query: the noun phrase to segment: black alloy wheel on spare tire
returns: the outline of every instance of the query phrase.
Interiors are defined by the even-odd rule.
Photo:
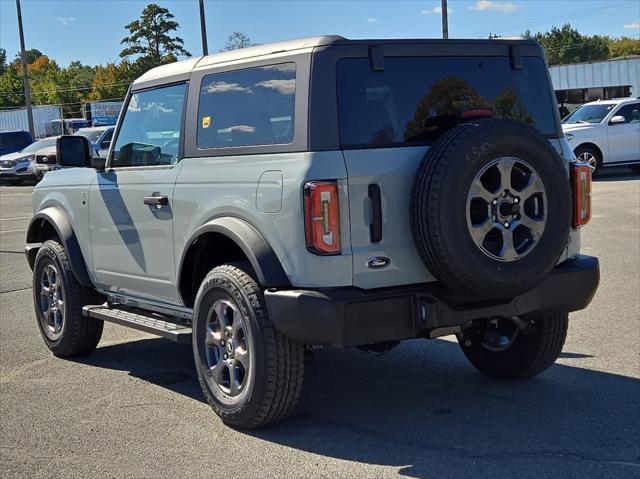
[[[417,248],[426,266],[448,289],[464,294],[473,299],[490,299],[511,298],[536,286],[555,266],[566,245],[571,225],[571,191],[565,162],[536,130],[522,123],[511,120],[483,120],[458,125],[439,138],[428,151],[418,171],[412,194],[411,216],[413,237]]]

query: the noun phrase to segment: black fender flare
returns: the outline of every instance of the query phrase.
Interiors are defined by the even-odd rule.
[[[93,284],[89,276],[81,249],[70,221],[65,213],[60,209],[56,207],[48,207],[37,213],[33,216],[29,224],[27,232],[25,251],[30,268],[33,269],[37,253],[43,242],[43,227],[47,224],[51,226],[65,249],[72,272],[79,283],[86,287],[93,287]]]
[[[177,277],[181,278],[187,253],[196,239],[205,233],[216,233],[225,236],[235,243],[242,251],[249,261],[256,274],[258,283],[267,288],[286,287],[291,285],[276,254],[264,238],[256,228],[242,219],[234,217],[219,217],[205,223],[195,230],[187,242],[183,251]]]

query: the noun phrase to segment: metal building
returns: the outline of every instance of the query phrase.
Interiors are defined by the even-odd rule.
[[[34,106],[33,111],[35,134],[35,138],[41,138],[53,135],[51,121],[62,117],[62,111],[60,106]],[[0,131],[5,131],[18,130],[29,131],[26,108],[7,109],[0,111]]]
[[[559,103],[570,111],[579,105],[591,101],[633,96],[640,97],[640,55],[632,55],[603,61],[554,66],[550,67],[550,73],[554,89]]]

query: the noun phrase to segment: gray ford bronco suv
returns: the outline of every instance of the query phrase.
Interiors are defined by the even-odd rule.
[[[65,135],[58,140],[57,157],[62,169],[47,174],[33,192],[34,215],[27,233],[26,255],[33,272],[33,297],[38,324],[45,343],[57,357],[70,357],[94,351],[106,320],[192,345],[196,370],[205,397],[224,422],[235,427],[254,428],[275,423],[292,412],[302,388],[305,352],[323,347],[359,347],[379,355],[404,340],[456,335],[466,358],[488,376],[511,379],[531,377],[550,367],[561,352],[567,331],[568,313],[588,306],[599,282],[598,259],[579,254],[581,228],[590,218],[590,169],[577,161],[563,136],[543,51],[531,40],[349,40],[336,36],[324,36],[243,49],[196,58],[155,68],[137,79],[129,90],[107,159],[94,159],[85,138]]]

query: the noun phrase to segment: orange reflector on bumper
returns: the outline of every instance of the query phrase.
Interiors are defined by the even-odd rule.
[[[587,224],[591,217],[591,200],[592,170],[587,164],[579,163],[572,163],[572,170],[573,204],[573,228],[579,228]]]

